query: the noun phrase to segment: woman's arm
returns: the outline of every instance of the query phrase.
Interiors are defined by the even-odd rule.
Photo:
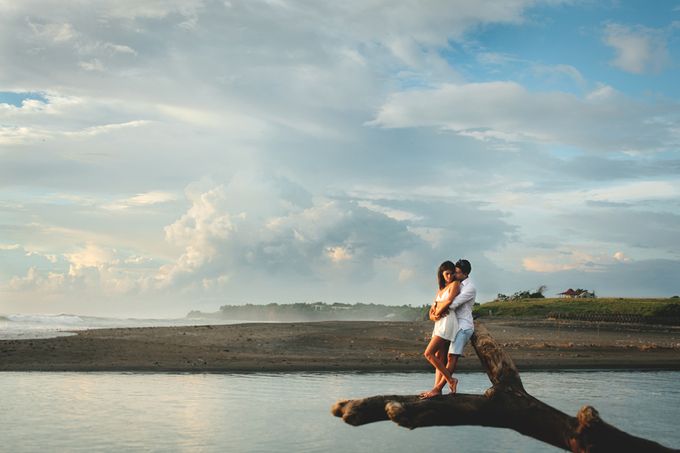
[[[450,305],[455,298],[460,292],[460,282],[456,281],[451,284],[449,290],[449,294],[447,298],[441,301],[437,305],[435,312],[435,316],[440,317],[448,310]]]
[[[436,321],[440,318],[435,316],[437,304],[436,300],[432,305],[429,311],[429,319],[434,322],[435,321]]]

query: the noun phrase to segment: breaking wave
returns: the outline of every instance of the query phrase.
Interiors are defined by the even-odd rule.
[[[12,314],[0,317],[0,320],[6,320],[11,322],[28,323],[54,325],[75,325],[83,323],[83,319],[78,316],[62,314],[56,315],[26,314]]]

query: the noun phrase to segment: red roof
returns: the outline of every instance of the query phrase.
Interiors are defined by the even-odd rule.
[[[571,296],[579,294],[577,293],[572,289],[570,288],[566,291],[558,294],[563,295],[567,295]]]

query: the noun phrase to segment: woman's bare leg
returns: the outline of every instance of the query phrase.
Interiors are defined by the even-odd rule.
[[[435,368],[435,376],[434,385],[433,389],[419,393],[419,397],[430,397],[435,395],[430,395],[436,387],[439,382],[443,378],[439,370]],[[436,350],[435,354],[440,361],[444,364],[444,358],[448,350],[449,341],[445,340],[442,344],[440,349]],[[441,394],[441,390],[439,390],[439,394]]]
[[[446,354],[445,344],[448,344],[448,342],[444,343],[443,343],[441,348],[437,349],[435,353],[436,357],[443,363],[444,362],[444,358]],[[439,370],[435,369],[435,386],[439,381],[442,377],[442,376]]]
[[[428,360],[442,376],[449,385],[452,390],[455,389],[456,383],[447,369],[445,365],[437,356],[436,352],[447,346],[448,344],[447,340],[437,336],[433,336],[424,353],[424,357]],[[428,395],[432,392],[431,390]]]
[[[453,377],[453,373],[454,373],[459,359],[459,355],[455,354],[448,354],[448,359],[446,367],[449,371]],[[442,390],[447,381],[442,378],[436,384],[434,390],[438,390],[441,393]],[[451,389],[451,393],[454,394],[456,393],[457,383],[457,379],[453,378],[456,382],[456,385]]]

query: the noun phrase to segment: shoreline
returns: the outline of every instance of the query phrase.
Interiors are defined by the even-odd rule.
[[[432,368],[421,355],[431,335],[432,322],[348,321],[325,321],[321,322],[258,323],[190,326],[99,329],[75,331],[76,335],[44,339],[0,340],[0,371],[217,373],[292,372],[431,372]],[[654,325],[592,323],[588,322],[506,318],[482,318],[483,322],[497,341],[510,355],[520,371],[624,371],[680,371],[680,328]],[[457,371],[483,371],[472,348],[468,345]]]

